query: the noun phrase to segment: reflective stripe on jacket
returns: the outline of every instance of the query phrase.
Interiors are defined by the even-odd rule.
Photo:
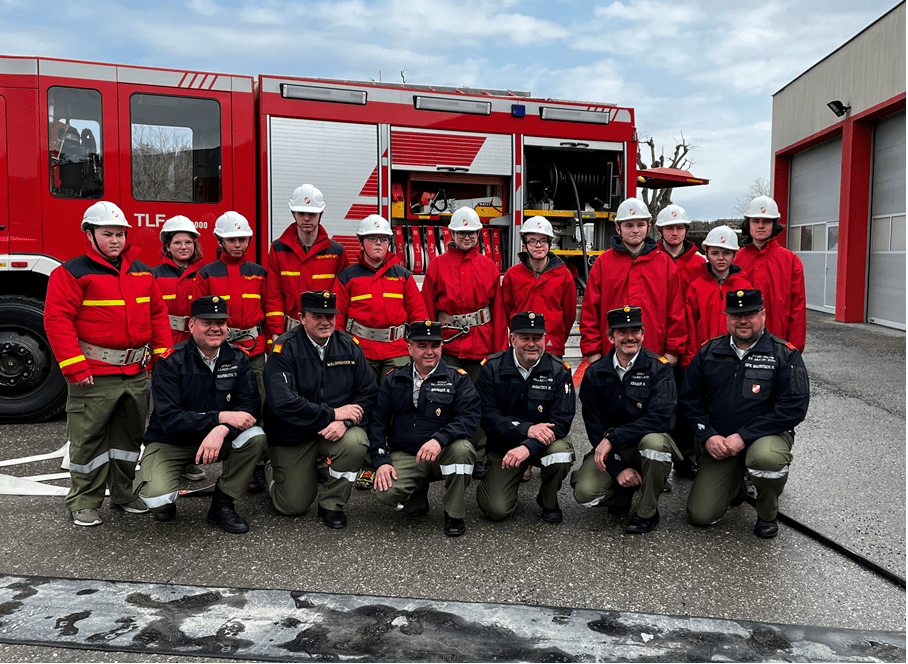
[[[235,259],[223,252],[218,260],[201,268],[195,281],[194,298],[215,294],[228,300],[228,327],[239,329],[247,329],[262,323],[263,332],[254,340],[247,337],[236,341],[251,357],[265,352],[264,313],[267,271],[261,266],[243,258]]]

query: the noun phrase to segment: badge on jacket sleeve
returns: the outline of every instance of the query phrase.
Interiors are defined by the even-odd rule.
[[[442,412],[440,407],[435,411],[436,416],[438,416],[440,417]]]
[[[755,394],[759,393],[762,387],[758,384],[753,384],[752,387],[752,392]]]

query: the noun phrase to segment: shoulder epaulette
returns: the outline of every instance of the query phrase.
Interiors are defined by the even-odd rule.
[[[167,349],[161,354],[161,359],[165,359],[172,355],[174,351],[174,347],[171,347]]]
[[[791,343],[786,341],[785,344],[786,347],[793,350],[797,350],[796,346]]]
[[[566,362],[562,362],[563,366],[568,370],[572,370],[572,369],[571,365],[568,362],[564,361]]]
[[[355,336],[352,336],[351,334],[351,338],[354,343],[358,345],[360,345],[360,343],[359,339]]]
[[[669,361],[665,358],[660,356],[658,359],[661,363],[665,364],[669,364]]]
[[[485,366],[485,365],[488,361],[488,357],[487,357],[480,361],[480,366]]]
[[[283,348],[283,344],[277,343],[276,342],[273,346],[271,353],[275,353],[279,354],[281,353]]]
[[[233,348],[238,350],[245,354],[247,357],[250,356],[250,350],[249,350],[244,347],[240,345],[236,345],[238,346],[233,346]]]
[[[455,368],[456,372],[462,375],[468,375],[468,374],[464,369],[460,368]]]

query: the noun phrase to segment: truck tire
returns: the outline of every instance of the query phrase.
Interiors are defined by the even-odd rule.
[[[67,384],[54,357],[44,330],[44,302],[34,298],[13,295],[0,297],[0,423],[32,423],[47,420],[64,409],[67,395]]]

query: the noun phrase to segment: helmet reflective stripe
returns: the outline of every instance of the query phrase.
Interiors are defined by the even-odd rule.
[[[677,205],[672,204],[663,209],[658,215],[656,225],[658,227],[669,225],[682,224],[686,225],[691,223],[691,219],[684,209]]]
[[[636,198],[629,198],[621,203],[617,211],[615,220],[619,223],[624,220],[641,219],[651,219],[652,216],[644,202]]]
[[[361,221],[356,232],[357,236],[362,237],[372,235],[380,235],[393,236],[393,232],[388,221],[379,215],[374,214],[366,217]]]
[[[541,216],[534,216],[525,220],[519,232],[522,236],[527,234],[534,233],[545,235],[551,239],[554,239],[554,235],[551,223],[545,218]]]
[[[326,204],[324,197],[321,191],[311,184],[303,184],[294,191],[290,199],[289,204],[291,211],[297,212],[320,213],[324,211]]]
[[[200,234],[196,228],[194,223],[185,216],[179,215],[167,220],[161,230],[160,235],[160,241],[164,244],[166,235],[181,232],[185,232],[190,234],[194,237],[198,237]]]
[[[702,244],[704,247],[713,246],[737,251],[739,247],[737,240],[737,234],[729,226],[721,225],[710,230]]]
[[[100,201],[90,206],[84,213],[81,228],[83,231],[87,229],[91,226],[120,226],[126,228],[131,228],[122,210],[115,204],[107,201]]]
[[[457,231],[478,231],[482,229],[482,224],[478,215],[471,207],[461,207],[453,213],[448,227],[452,232]]]
[[[749,203],[744,214],[744,218],[756,218],[779,219],[781,216],[776,203],[773,199],[767,196],[758,196]]]
[[[216,237],[223,238],[251,237],[253,232],[246,218],[240,213],[233,211],[228,211],[216,219],[215,227],[213,232]]]

